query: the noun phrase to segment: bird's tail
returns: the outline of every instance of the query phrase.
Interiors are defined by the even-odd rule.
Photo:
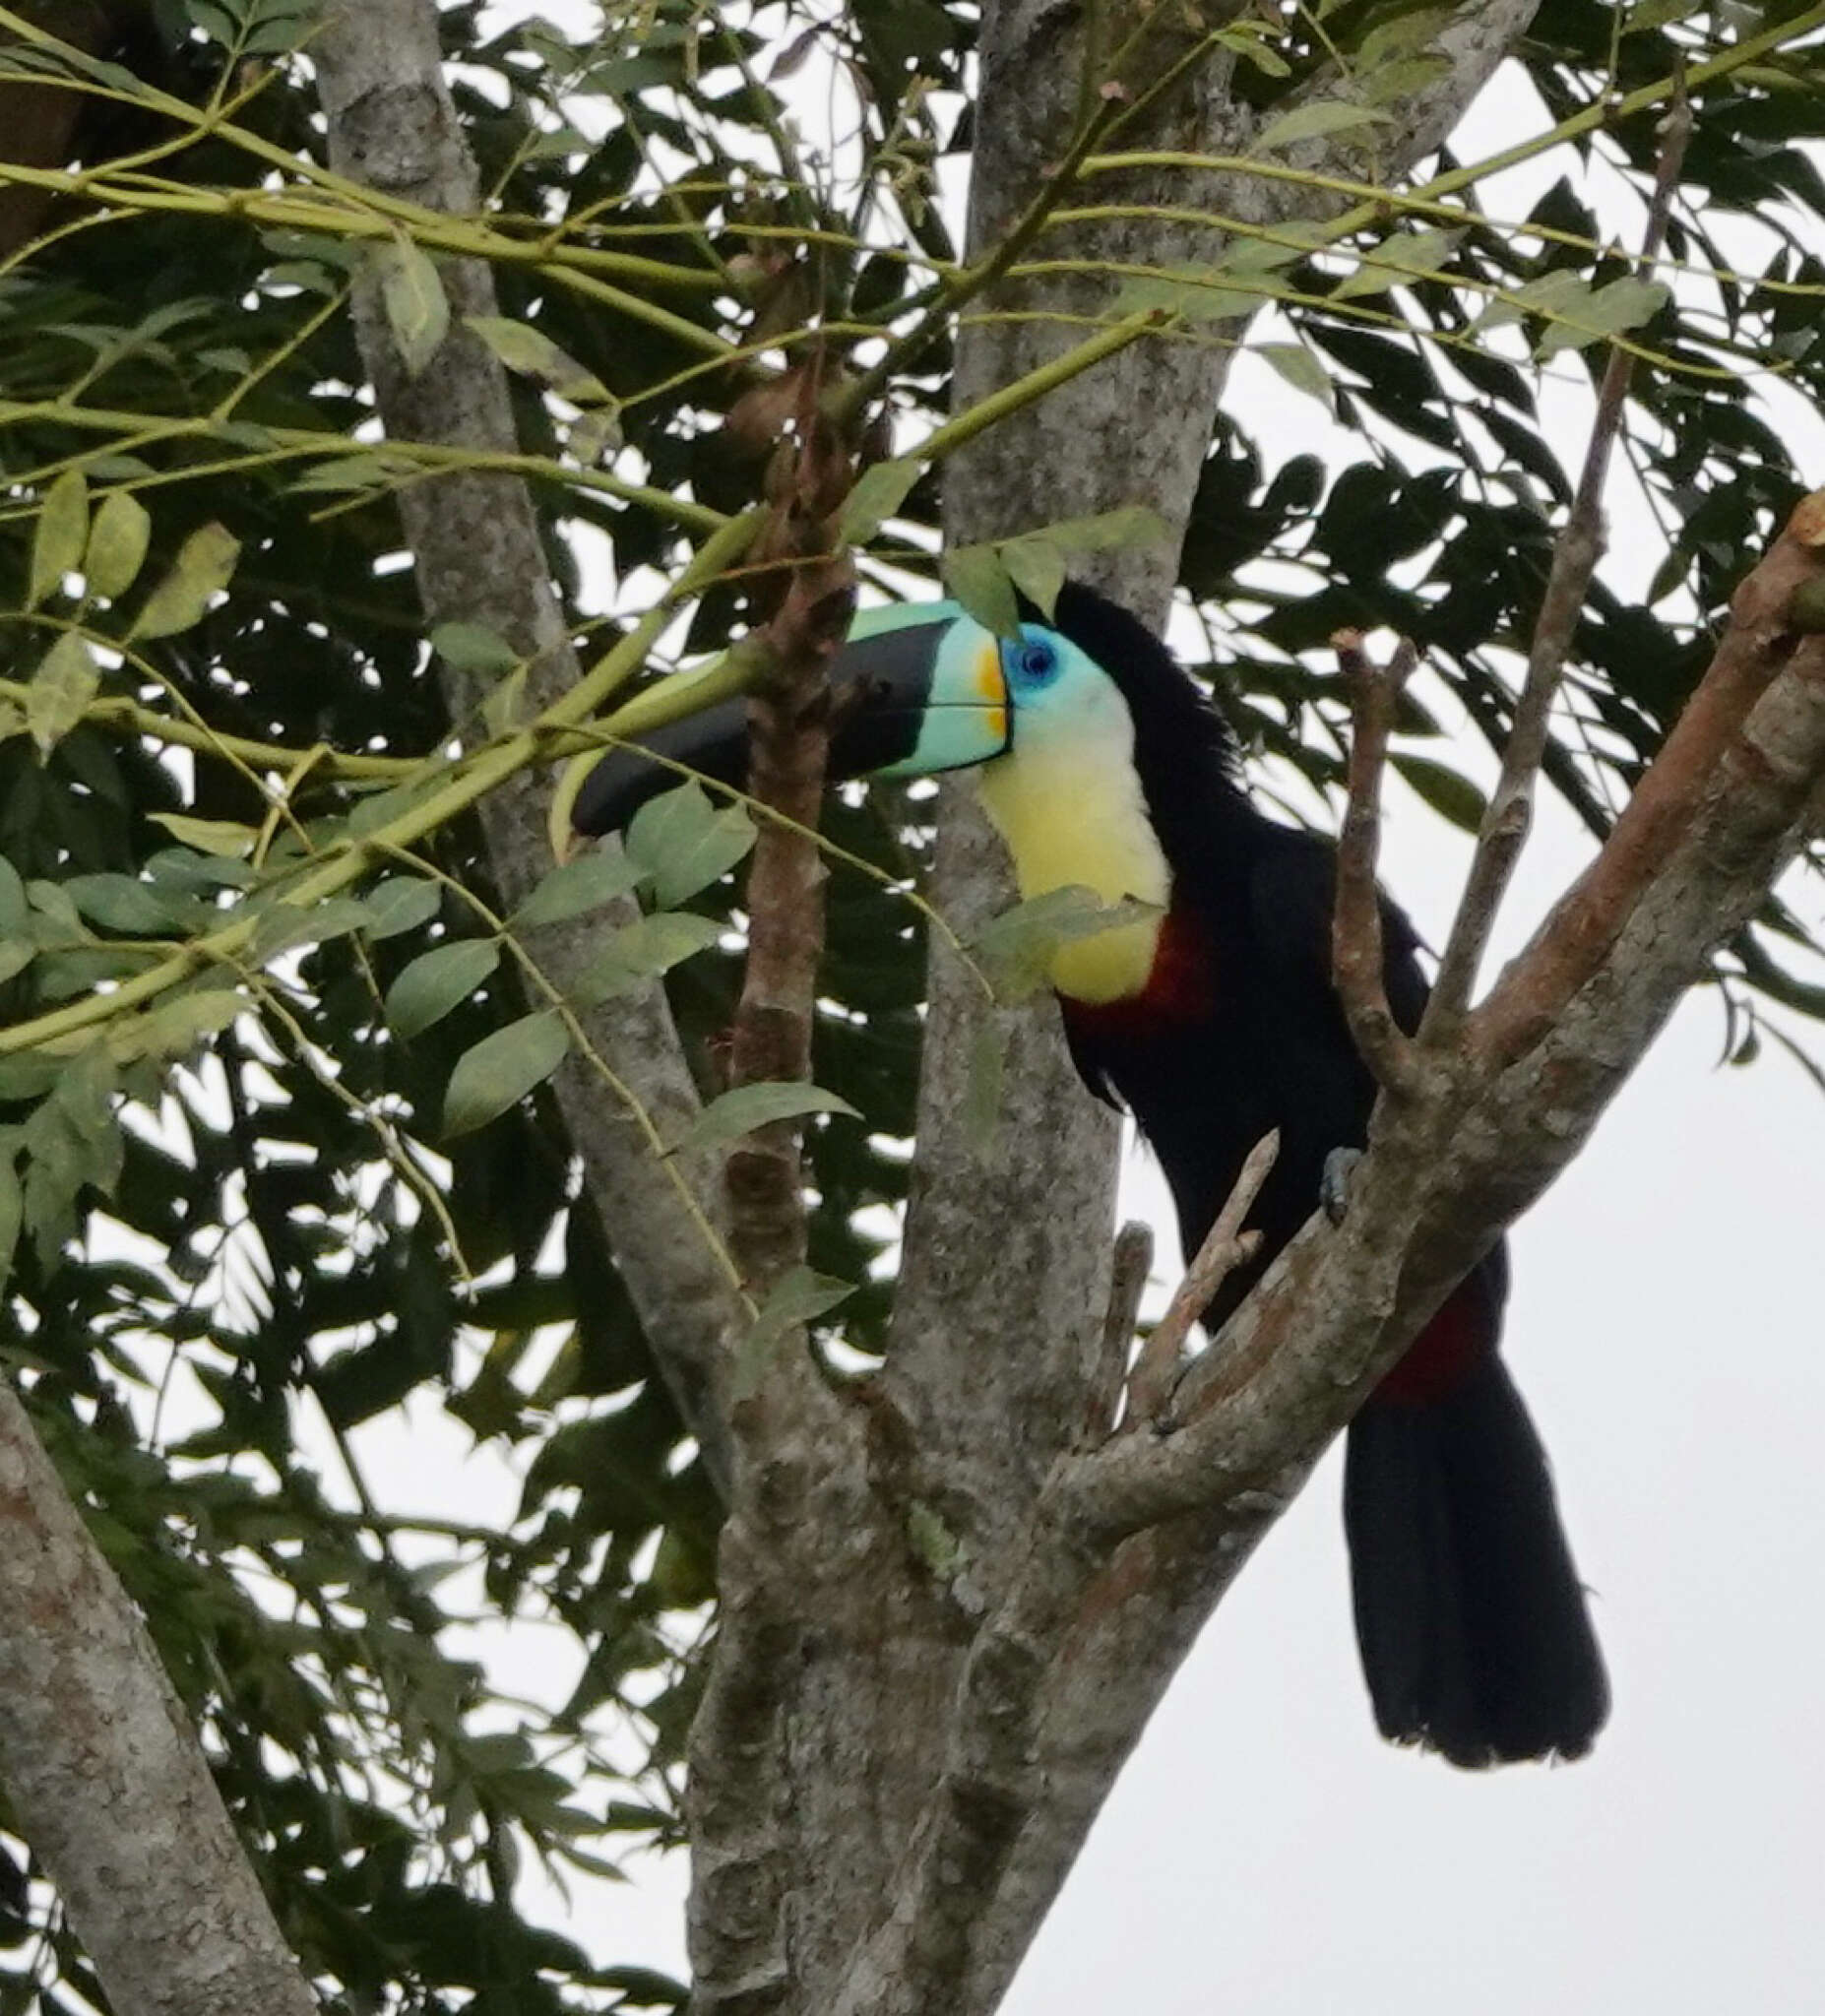
[[[1544,1452],[1518,1392],[1493,1351],[1479,1353],[1442,1396],[1370,1398],[1348,1433],[1345,1507],[1359,1650],[1379,1728],[1390,1739],[1425,1745],[1463,1767],[1587,1753],[1607,1715],[1609,1690],[1581,1587],[1562,1529]]]

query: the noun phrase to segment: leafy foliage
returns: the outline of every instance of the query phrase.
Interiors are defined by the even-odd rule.
[[[904,805],[839,802],[816,1087],[713,1094],[737,965],[729,887],[754,834],[747,813],[690,784],[648,807],[622,855],[573,860],[503,919],[472,816],[488,761],[522,732],[523,664],[490,631],[424,624],[400,550],[397,494],[435,459],[373,436],[347,311],[353,277],[373,272],[409,368],[454,338],[439,261],[489,256],[503,312],[459,327],[506,364],[566,622],[588,649],[617,641],[596,556],[609,554],[618,605],[647,607],[682,545],[763,492],[812,319],[879,339],[939,313],[894,385],[903,458],[882,440],[845,520],[880,576],[931,575],[936,484],[911,446],[948,401],[948,240],[933,166],[953,137],[975,14],[934,0],[868,0],[771,45],[742,12],[670,1],[613,10],[598,43],[448,6],[441,21],[491,210],[484,220],[380,220],[327,170],[296,47],[314,31],[302,0],[133,8],[122,47],[97,57],[28,37],[0,55],[13,80],[83,99],[71,158],[100,179],[131,156],[104,208],[67,176],[0,280],[0,592],[8,642],[0,725],[0,1356],[156,1637],[300,1956],[353,2009],[669,2007],[681,1991],[558,1939],[521,1863],[600,1875],[630,1847],[677,1839],[679,1763],[713,1571],[715,1504],[643,1342],[543,1083],[582,1044],[573,1012],[661,973],[708,1097],[700,1142],[811,1111],[812,1266],[777,1287],[755,1338],[834,1315],[864,1352],[885,1345],[884,1221],[905,1197],[926,934],[895,886],[918,870],[924,834]],[[1647,607],[1597,592],[1549,775],[1595,830],[1651,757],[1708,656],[1708,636],[1743,566],[1804,487],[1755,374],[1819,407],[1820,47],[1779,45],[1796,5],[1762,8],[1754,62],[1710,15],[1548,0],[1520,55],[1555,122],[1641,186],[1654,175],[1663,82],[1686,59],[1700,112],[1663,271],[1634,275],[1568,172],[1523,220],[1482,216],[1450,163],[1417,204],[1214,245],[1209,267],[1111,284],[1110,315],[1148,307],[1164,342],[1234,338],[1265,300],[1277,318],[1256,346],[1292,396],[1324,399],[1352,443],[1341,465],[1278,455],[1269,415],[1228,414],[1209,451],[1182,580],[1223,639],[1212,671],[1247,746],[1335,785],[1344,706],[1323,648],[1338,627],[1391,625],[1416,637],[1483,735],[1499,744],[1569,481],[1541,425],[1538,366],[1598,370],[1609,338],[1639,346],[1631,444],[1668,544]],[[1256,20],[1221,32],[1263,117],[1256,156],[1282,164],[1317,136],[1350,141],[1370,180],[1382,105],[1425,74],[1437,10],[1348,0],[1319,8],[1325,37]],[[102,1998],[18,1837],[0,1841],[0,2015]],[[500,1528],[416,1511],[375,1426],[431,1418],[509,1458],[520,1500]],[[949,558],[951,590],[1004,620],[1016,586],[1043,603],[1085,546],[1147,531],[1139,520],[1047,531]],[[555,1635],[570,1683],[557,1701],[507,1701],[465,1648],[478,1616]],[[845,180],[790,126],[792,76],[815,60],[862,108],[864,169]],[[1739,1021],[1765,996],[1817,1008],[1776,961],[1797,928],[1776,902],[1718,971]],[[1416,703],[1396,764],[1443,817],[1474,822],[1480,801]],[[528,936],[639,895],[566,996],[538,970]],[[1028,985],[1046,946],[1097,921],[1065,913],[1009,919],[984,951]],[[746,614],[732,579],[696,601],[684,650],[719,648]],[[480,720],[452,720],[432,656],[488,689]],[[1348,90],[1274,113],[1332,51],[1351,67]],[[1757,273],[1731,267],[1734,220],[1766,245]]]

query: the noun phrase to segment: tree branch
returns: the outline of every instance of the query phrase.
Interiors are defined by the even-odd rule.
[[[1152,1228],[1142,1221],[1127,1221],[1118,1231],[1111,1259],[1108,1302],[1101,1336],[1099,1374],[1092,1388],[1085,1418],[1085,1438],[1099,1442],[1113,1427],[1129,1369],[1129,1358],[1143,1295],[1151,1268],[1154,1246]]]
[[[660,1368],[724,1497],[730,1465],[724,1385],[728,1344],[747,1328],[739,1296],[675,1189],[655,1181],[644,1134],[579,1058],[569,1059],[554,1080],[560,1107],[589,1178],[586,1187]],[[480,208],[477,178],[442,74],[436,9],[426,0],[365,0],[342,8],[312,46],[336,167],[357,180],[442,211],[467,215]],[[535,709],[580,676],[525,482],[501,472],[449,472],[408,487],[400,499],[428,627],[460,618],[501,634],[531,661],[528,701]],[[438,270],[453,312],[453,332],[415,379],[403,370],[374,284],[357,289],[357,336],[389,434],[501,454],[518,447],[503,369],[461,322],[463,315],[498,312],[489,269],[476,261],[447,260]],[[667,1139],[682,1137],[698,1109],[697,1094],[658,985],[589,1012],[583,1019],[591,1042]],[[519,903],[548,868],[542,782],[530,772],[494,792],[480,809],[489,861],[507,909]],[[529,934],[529,949],[560,984],[587,964],[605,924],[601,914]],[[483,694],[472,679],[445,669],[452,719],[471,719]],[[715,1217],[716,1169],[707,1157],[684,1155],[684,1176]]]
[[[1512,1063],[1537,1043],[1606,957],[1647,888],[1661,873],[1750,710],[1775,677],[1816,648],[1809,632],[1795,625],[1794,606],[1816,591],[1825,573],[1825,493],[1813,493],[1797,506],[1776,543],[1732,597],[1731,626],[1655,761],[1622,809],[1600,854],[1560,901],[1470,1023],[1474,1051],[1496,1063]]]
[[[829,663],[845,638],[853,605],[853,570],[847,553],[835,550],[836,519],[850,485],[850,460],[818,407],[819,370],[802,373],[790,494],[779,504],[764,548],[776,557],[798,552],[784,599],[763,631],[768,673],[749,695],[751,794],[783,817],[760,822],[748,874],[749,949],[732,1034],[731,1080],[736,1087],[766,1080],[809,1080],[817,979],[824,944],[825,866],[817,843],[829,741]],[[730,1152],[724,1175],[730,1203],[731,1243],[747,1287],[760,1297],[806,1255],[806,1226],[798,1121],[783,1119],[756,1130]]]
[[[119,2016],[315,2016],[317,2001],[296,1969],[216,1788],[192,1729],[137,1612],[71,1504],[14,1390],[0,1377],[0,1780],[33,1849],[55,1884]]]
[[[1601,507],[1612,450],[1621,425],[1634,363],[1633,352],[1615,344],[1609,350],[1583,466],[1565,525],[1556,539],[1524,682],[1495,788],[1483,819],[1462,900],[1422,1020],[1425,1040],[1449,1046],[1459,1034],[1495,918],[1531,826],[1535,787],[1549,736],[1550,718],[1574,636],[1605,542]],[[1681,73],[1663,126],[1664,139],[1637,272],[1650,273],[1665,236],[1693,123]]]
[[[1228,1197],[1199,1248],[1162,1319],[1139,1355],[1128,1384],[1126,1426],[1161,1424],[1168,1413],[1182,1372],[1186,1341],[1193,1323],[1200,1319],[1227,1276],[1259,1248],[1260,1233],[1241,1230],[1241,1224],[1273,1166],[1281,1140],[1276,1129],[1255,1146],[1245,1161]]]
[[[1339,844],[1332,942],[1333,978],[1357,1050],[1384,1091],[1410,1097],[1418,1087],[1419,1061],[1408,1037],[1397,1026],[1386,994],[1381,905],[1375,877],[1379,843],[1381,787],[1396,703],[1417,660],[1412,643],[1402,639],[1387,668],[1378,667],[1367,656],[1360,633],[1347,630],[1333,639],[1351,697],[1353,726],[1349,765],[1347,807]]]

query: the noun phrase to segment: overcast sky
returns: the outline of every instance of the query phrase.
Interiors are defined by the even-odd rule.
[[[1007,2006],[1011,2016],[1084,2016],[1143,2005],[1151,2014],[1524,2016],[1651,2011],[1657,2016],[1814,2016],[1825,2007],[1825,1738],[1820,1713],[1825,1575],[1825,1371],[1817,1276],[1825,1228],[1825,1097],[1776,1054],[1748,1069],[1719,1069],[1721,1011],[1707,991],[1691,998],[1566,1177],[1516,1231],[1506,1350],[1553,1456],[1564,1511],[1610,1666],[1615,1710],[1593,1757],[1574,1766],[1471,1776],[1379,1742],[1359,1679],[1350,1620],[1336,1455],[1258,1553],[1186,1665],[1101,1818]],[[637,1863],[635,1884],[588,1894],[589,1945],[682,1972],[683,1858]],[[1460,887],[1468,847],[1396,786],[1384,859],[1386,881],[1438,943]],[[1509,952],[1588,851],[1555,805],[1528,853],[1497,948]],[[1238,385],[1270,459],[1322,436],[1319,410],[1264,373]],[[1457,151],[1469,159],[1545,122],[1522,80],[1503,73],[1474,111]],[[425,1491],[477,1509],[477,1495],[512,1500],[422,1418],[412,1446]],[[1656,560],[1647,522],[1623,488],[1611,500],[1611,580],[1637,592]],[[1138,1152],[1128,1163],[1129,1204],[1160,1222],[1162,1251],[1175,1252],[1162,1186]],[[1489,208],[1513,216],[1576,159],[1568,155],[1508,177]],[[1569,460],[1580,454],[1578,369],[1560,361]],[[594,11],[550,1],[537,11],[570,27]],[[1807,473],[1825,482],[1825,450],[1812,427]],[[1802,887],[1797,905],[1818,923],[1817,893]]]

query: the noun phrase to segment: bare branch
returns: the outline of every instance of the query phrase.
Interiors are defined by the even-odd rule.
[[[0,1378],[0,1780],[21,1825],[55,1884],[119,2016],[313,2016],[318,2006],[276,1924],[189,1725],[134,1606],[95,1546],[42,1449],[17,1394]]]
[[[1402,639],[1388,666],[1379,668],[1368,657],[1359,632],[1345,630],[1332,639],[1351,696],[1353,719],[1346,814],[1340,838],[1332,940],[1333,976],[1356,1048],[1379,1084],[1390,1093],[1410,1097],[1418,1086],[1418,1063],[1410,1040],[1396,1025],[1386,994],[1381,909],[1375,878],[1379,840],[1381,784],[1397,701],[1417,661],[1414,645]]]
[[[1085,1422],[1085,1438],[1092,1443],[1101,1441],[1113,1425],[1121,1398],[1142,1298],[1151,1269],[1154,1245],[1152,1228],[1141,1221],[1127,1221],[1118,1231],[1111,1256],[1109,1297],[1101,1338],[1100,1375],[1092,1387]]]
[[[1200,1319],[1228,1275],[1257,1251],[1261,1234],[1240,1228],[1278,1156],[1280,1135],[1275,1129],[1256,1144],[1245,1160],[1229,1195],[1202,1242],[1163,1317],[1140,1354],[1128,1384],[1126,1425],[1157,1424],[1166,1416],[1178,1384],[1191,1325]]]
[[[1525,676],[1497,784],[1483,819],[1462,901],[1455,918],[1420,1029],[1425,1040],[1448,1046],[1461,1029],[1496,914],[1531,826],[1535,785],[1547,742],[1551,714],[1576,629],[1605,542],[1601,507],[1613,446],[1621,426],[1634,361],[1633,353],[1616,344],[1610,349],[1601,386],[1585,460],[1566,521],[1556,540]],[[1650,272],[1664,239],[1693,123],[1681,71],[1663,127],[1663,143],[1637,271]]]

